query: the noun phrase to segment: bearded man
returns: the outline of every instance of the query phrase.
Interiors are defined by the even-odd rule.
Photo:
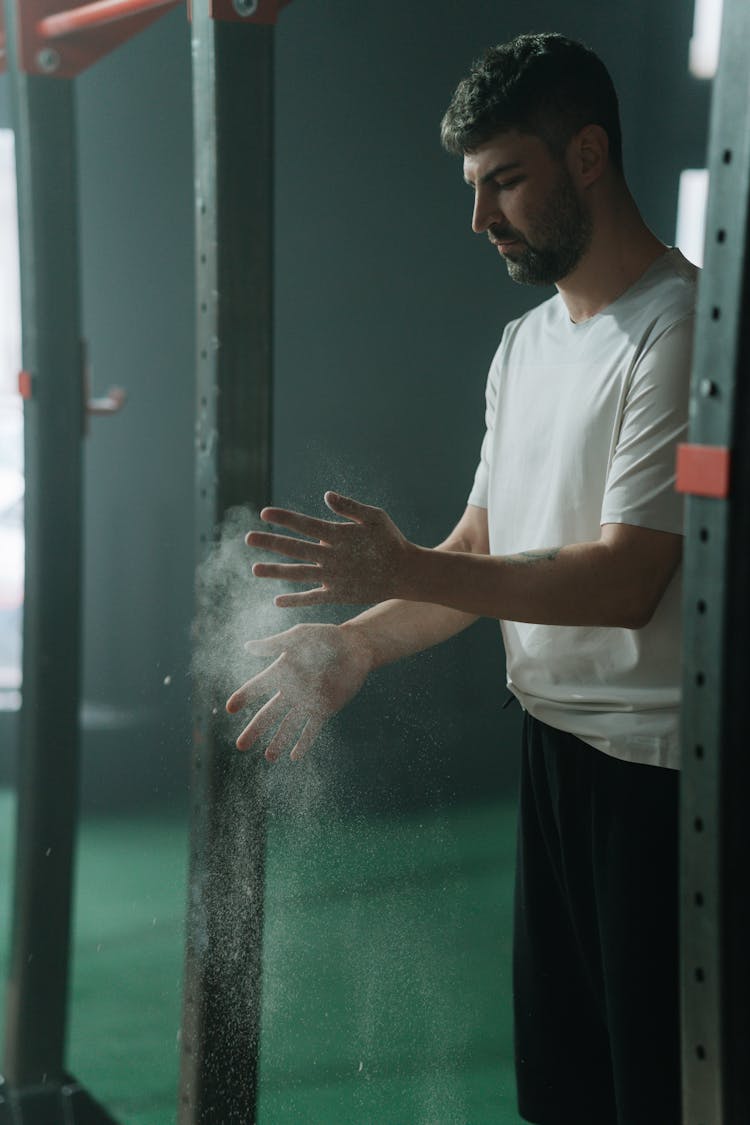
[[[249,646],[273,661],[230,697],[230,713],[252,705],[255,713],[236,743],[243,750],[271,730],[264,755],[302,757],[327,719],[353,696],[373,669],[445,640],[484,615],[501,621],[509,687],[524,709],[514,941],[514,1003],[519,1111],[537,1125],[679,1125],[680,1115],[678,992],[677,810],[682,504],[674,489],[675,447],[686,432],[696,270],[648,229],[628,189],[623,172],[618,102],[610,76],[593,51],[558,34],[525,35],[488,51],[459,85],[441,124],[443,145],[462,157],[464,177],[474,194],[473,230],[486,234],[517,283],[556,286],[557,294],[506,327],[488,376],[485,438],[466,510],[445,542],[431,549],[408,542],[384,511],[329,492],[324,499],[338,520],[324,520],[271,507],[260,513],[265,521],[308,537],[253,531],[249,544],[299,561],[254,564],[255,576],[314,585],[312,589],[276,596],[277,605],[369,604],[371,608],[340,625],[304,625]]]

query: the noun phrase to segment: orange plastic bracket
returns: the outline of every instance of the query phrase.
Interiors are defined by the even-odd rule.
[[[676,490],[682,493],[703,497],[725,499],[729,496],[730,480],[730,451],[725,447],[691,444],[680,444],[677,448],[677,471]]]
[[[22,369],[18,376],[18,389],[21,396],[24,400],[31,400],[33,393],[33,382],[31,372]]]

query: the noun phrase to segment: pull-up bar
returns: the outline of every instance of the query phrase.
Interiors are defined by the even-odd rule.
[[[47,16],[37,23],[37,33],[42,40],[58,39],[74,33],[103,26],[146,13],[178,6],[183,0],[96,0],[79,8],[68,10]]]

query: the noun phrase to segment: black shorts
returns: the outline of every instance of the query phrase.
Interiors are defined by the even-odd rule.
[[[677,771],[620,761],[526,715],[524,720],[514,932],[514,1000],[518,1101],[522,1117],[539,1125],[680,1125],[680,1086],[678,919],[678,776]]]

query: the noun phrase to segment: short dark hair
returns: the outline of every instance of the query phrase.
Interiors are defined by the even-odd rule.
[[[597,55],[583,44],[556,33],[522,35],[508,42],[491,48],[473,64],[469,73],[459,84],[441,123],[441,140],[446,150],[458,155],[473,151],[497,135],[512,129],[536,135],[545,141],[555,156],[561,158],[570,139],[589,123],[601,126],[608,134],[610,159],[617,170],[622,173],[622,138],[617,95],[609,72]]]

